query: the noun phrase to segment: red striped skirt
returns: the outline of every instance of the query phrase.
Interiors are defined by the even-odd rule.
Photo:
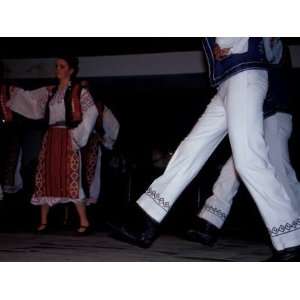
[[[49,129],[45,135],[39,157],[39,161],[35,181],[35,192],[31,201],[33,204],[40,205],[44,204],[53,205],[59,203],[73,202],[80,201],[80,156],[79,151],[74,151],[69,129],[54,127]]]

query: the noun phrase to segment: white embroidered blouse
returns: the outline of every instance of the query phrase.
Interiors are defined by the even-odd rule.
[[[20,88],[15,88],[12,93],[10,101],[7,104],[11,110],[28,118],[37,120],[44,118],[49,97],[49,92],[46,86],[38,89],[30,91],[26,91]],[[76,128],[70,129],[74,145],[76,148],[80,148],[86,145],[90,134],[94,128],[98,115],[98,111],[90,94],[86,89],[82,89],[80,100],[82,112],[82,121]],[[65,110],[64,97],[67,88],[57,91],[55,95],[51,99],[49,103],[49,125],[61,124],[61,123],[65,122]]]

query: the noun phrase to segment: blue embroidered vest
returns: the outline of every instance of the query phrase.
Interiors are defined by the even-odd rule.
[[[213,37],[209,38],[203,38],[203,46],[204,50],[207,60],[209,72],[209,78],[212,86],[216,87],[224,81],[230,77],[238,73],[246,70],[255,69],[267,69],[267,62],[265,56],[264,46],[262,38],[258,37],[250,37],[248,41],[248,51],[244,53],[238,54],[232,54],[225,58],[220,61],[215,59],[213,52],[214,47],[216,38]]]

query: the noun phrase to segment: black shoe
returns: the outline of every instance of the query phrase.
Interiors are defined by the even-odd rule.
[[[266,260],[264,261],[269,262],[300,262],[300,246],[298,246],[289,248],[279,251],[274,251],[272,256]]]
[[[196,242],[212,247],[216,242],[219,236],[220,230],[219,228],[207,221],[201,218],[197,218],[194,224],[193,228],[189,229],[186,233],[186,238],[190,241]]]
[[[156,222],[137,205],[135,205],[134,209],[130,211],[130,215],[128,217],[128,221],[124,223],[119,225],[110,223],[109,225],[112,230],[111,237],[128,243],[142,248],[149,248],[153,244],[154,240],[158,237],[159,233],[159,223]]]

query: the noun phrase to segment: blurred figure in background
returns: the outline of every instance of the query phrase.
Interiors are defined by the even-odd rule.
[[[95,204],[98,200],[100,194],[101,182],[101,164],[102,146],[110,150],[112,150],[117,139],[120,126],[118,121],[109,108],[104,105],[100,100],[94,100],[95,104],[98,110],[98,117],[94,128],[90,136],[86,146],[81,149],[83,166],[82,164],[83,174],[83,183],[87,197],[86,202],[87,205],[91,204]],[[90,91],[90,86],[88,81],[85,80],[81,82],[82,87]]]
[[[0,183],[2,184],[2,188],[3,192],[9,194],[16,193],[22,189],[23,185],[22,179],[20,174],[21,162],[21,156],[20,135],[17,126],[16,116],[14,115],[12,111],[7,105],[10,99],[10,86],[4,82],[4,68],[2,62],[0,65],[0,114],[1,140],[4,142],[1,142],[0,172],[1,176]]]

